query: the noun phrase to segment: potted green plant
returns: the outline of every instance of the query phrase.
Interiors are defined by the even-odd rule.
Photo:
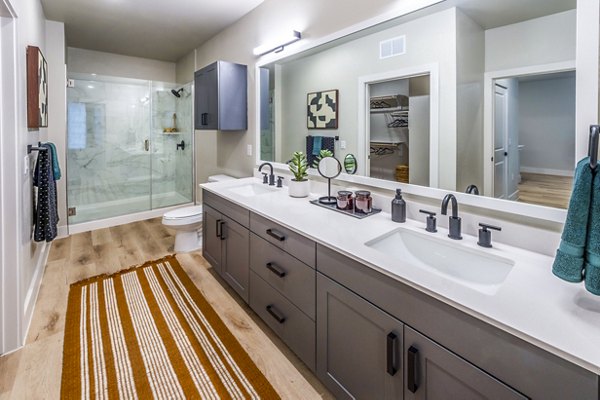
[[[302,152],[293,152],[292,158],[288,164],[290,170],[294,177],[289,183],[289,195],[292,197],[308,197],[310,189],[307,170],[308,170],[308,164],[306,155]]]

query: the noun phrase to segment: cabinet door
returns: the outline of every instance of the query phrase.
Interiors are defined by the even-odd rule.
[[[248,302],[249,262],[249,230],[231,219],[223,216],[222,235],[225,240],[222,254],[221,275],[239,295],[243,298],[246,303]]]
[[[334,394],[339,399],[401,399],[403,374],[401,363],[403,324],[394,318],[352,292],[317,272],[317,375]]]
[[[202,130],[213,130],[218,129],[218,97],[217,64],[215,63],[195,72],[195,129]]]
[[[219,212],[204,204],[203,207],[203,233],[202,237],[203,241],[203,256],[215,269],[221,275],[221,267],[222,241],[221,234],[223,221],[223,217]]]
[[[459,399],[463,400],[488,399],[526,399],[526,398],[478,368],[405,325],[404,337],[405,341],[404,361],[405,369],[405,399],[421,399],[434,400]]]

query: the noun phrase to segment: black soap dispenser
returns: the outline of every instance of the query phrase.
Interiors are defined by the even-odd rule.
[[[392,221],[402,223],[406,222],[406,202],[403,200],[401,190],[399,187],[396,191],[396,197],[392,200],[391,209]]]

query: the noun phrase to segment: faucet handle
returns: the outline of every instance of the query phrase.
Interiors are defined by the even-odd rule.
[[[426,219],[426,231],[429,232],[433,233],[437,232],[436,223],[436,213],[434,212],[429,211],[421,209],[418,212],[423,213],[428,215]]]
[[[281,176],[277,176],[277,187],[280,188],[282,187],[282,180],[285,178]]]
[[[263,177],[263,184],[268,184],[268,174],[266,173],[262,173]]]
[[[478,241],[477,244],[482,247],[490,248],[492,247],[491,238],[491,231],[488,230],[491,229],[501,231],[501,228],[499,227],[483,223],[479,223],[479,226],[483,229],[479,229]]]

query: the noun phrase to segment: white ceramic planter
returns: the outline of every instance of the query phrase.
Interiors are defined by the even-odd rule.
[[[300,181],[292,180],[289,181],[289,195],[292,197],[301,198],[309,196],[310,189],[309,180]]]

